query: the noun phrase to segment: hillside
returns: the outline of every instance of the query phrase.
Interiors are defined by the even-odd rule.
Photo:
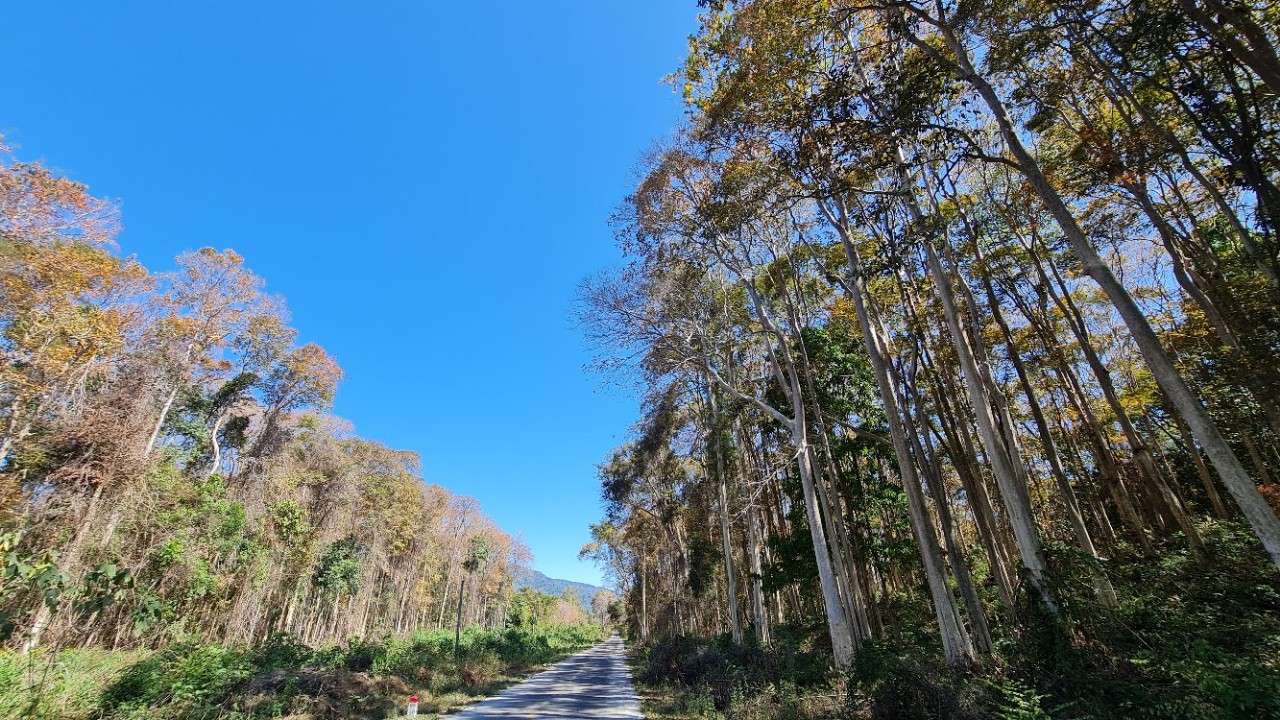
[[[575,589],[585,606],[589,604],[593,596],[604,588],[588,584],[553,578],[531,568],[516,567],[512,569],[512,574],[514,585],[517,590],[527,587],[537,591],[556,596],[561,596],[567,588],[571,587]]]

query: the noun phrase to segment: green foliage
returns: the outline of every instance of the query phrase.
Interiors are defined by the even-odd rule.
[[[291,635],[279,633],[274,633],[264,642],[255,648],[253,661],[256,667],[262,670],[272,670],[282,668],[293,668],[300,667],[316,655],[311,648],[301,643]]]
[[[213,706],[239,684],[253,675],[255,668],[250,654],[241,649],[185,642],[172,645],[131,666],[103,693],[100,705],[104,712],[120,717],[195,717],[212,714]]]
[[[321,557],[313,574],[312,580],[315,585],[332,594],[350,594],[359,590],[360,568],[359,548],[355,537],[349,537],[343,540],[333,543]]]
[[[887,421],[880,405],[869,360],[861,337],[856,328],[844,323],[834,323],[825,327],[804,327],[800,334],[800,340],[816,374],[817,399],[823,408],[835,417],[852,418],[870,430],[878,430],[884,427]]]
[[[105,563],[97,568],[86,573],[80,595],[76,603],[78,612],[83,616],[99,613],[116,603],[126,600],[134,586],[134,578],[129,568],[120,568],[114,563]]]
[[[557,600],[555,596],[526,587],[516,592],[510,602],[508,623],[514,627],[531,627],[548,620]]]
[[[1040,704],[1044,697],[1012,683],[995,686],[1000,695],[998,702],[998,716],[1003,720],[1053,720],[1053,716]]]
[[[310,533],[312,528],[306,521],[307,512],[296,500],[286,500],[275,503],[268,503],[267,507],[274,531],[278,539],[285,544],[291,545],[298,542]]]
[[[58,567],[58,552],[47,549],[35,552],[26,552],[18,548],[22,537],[17,533],[0,534],[0,559],[4,560],[0,573],[0,641],[9,640],[40,606],[55,611],[67,605],[73,609],[75,617],[81,619],[99,614],[116,604],[125,602],[134,597],[135,578],[131,570],[110,561],[87,571],[76,582]],[[36,600],[24,606],[16,601],[20,599]],[[151,623],[139,630],[135,627],[135,632],[140,635]],[[135,618],[143,610],[140,605],[135,611]]]
[[[185,610],[182,604],[230,591],[230,579],[242,572],[249,573],[266,551],[266,538],[260,523],[250,517],[244,505],[230,497],[224,479],[217,475],[192,481],[182,475],[179,468],[167,462],[154,468],[149,479],[152,488],[168,499],[158,514],[160,529],[169,533],[169,537],[151,553],[150,568],[140,568],[139,572],[144,578],[154,581],[165,573],[177,571],[187,581],[181,591],[164,594],[178,614]]]
[[[131,615],[133,622],[133,633],[135,637],[143,636],[151,630],[174,616],[172,606],[156,594],[148,592],[142,595],[136,605]]]
[[[20,545],[23,536],[17,532],[0,533],[0,642],[7,641],[21,624],[25,617],[35,611],[30,605],[23,607],[14,601],[24,596],[32,596],[46,607],[52,608],[57,607],[71,579],[58,568],[58,554],[55,550],[47,549],[32,552],[21,550]]]
[[[536,628],[483,629],[474,627],[463,632],[461,655],[455,656],[449,631],[418,632],[406,637],[377,642],[359,638],[315,650],[286,635],[274,635],[255,648],[216,645],[190,640],[172,644],[154,653],[70,650],[52,655],[0,652],[0,718],[82,719],[115,718],[179,720],[275,717],[301,711],[319,717],[385,717],[393,705],[386,695],[393,690],[396,704],[409,689],[422,694],[465,696],[493,692],[500,682],[602,641],[604,633],[597,626],[540,626]]]
[[[1034,697],[1056,717],[1243,720],[1280,717],[1280,577],[1258,552],[1250,531],[1240,524],[1213,522],[1199,527],[1206,546],[1200,555],[1185,549],[1165,553],[1158,561],[1134,560],[1108,568],[1122,602],[1116,612],[1100,612],[1088,594],[1087,582],[1061,581],[1056,588],[1067,614],[1061,620],[1032,612],[1035,603],[1022,609],[1023,625],[999,641],[1002,659],[1019,687],[1000,684],[1004,704],[1014,707]],[[1054,562],[1061,572],[1076,573],[1060,554]]]
[[[590,624],[567,626],[540,624],[487,630],[473,626],[463,631],[458,656],[453,653],[453,634],[445,630],[415,633],[405,638],[387,641],[384,652],[371,664],[376,673],[412,677],[422,668],[451,667],[451,663],[460,662],[464,664],[488,657],[499,660],[508,672],[517,673],[558,660],[568,654],[595,644],[604,639],[603,631],[597,626]]]
[[[489,559],[490,554],[490,550],[486,541],[480,536],[473,536],[469,542],[467,554],[462,564],[464,569],[469,573],[473,573],[481,567],[483,563]]]
[[[495,654],[512,669],[523,670],[552,662],[568,654],[601,642],[604,638],[604,631],[595,624],[587,623],[576,625],[556,625],[545,623],[533,628],[527,629],[509,628],[482,632],[477,628],[472,629],[471,648],[478,648]],[[472,652],[465,647],[463,652]],[[464,643],[468,639],[464,633]]]
[[[718,573],[722,573],[723,561],[723,554],[717,539],[704,532],[695,531],[690,533],[688,539],[688,582],[690,590],[695,597],[701,598],[714,589]]]
[[[901,653],[884,644],[870,643],[859,650],[851,676],[854,686],[869,699],[872,719],[877,720],[982,720],[994,717],[984,709],[988,700],[980,685],[964,682],[964,678],[942,665],[937,659]]]
[[[790,530],[771,534],[766,539],[774,561],[764,568],[764,587],[768,590],[775,590],[798,583],[803,587],[814,587],[818,573],[800,482],[797,477],[787,477],[781,485],[791,502],[787,518]]]

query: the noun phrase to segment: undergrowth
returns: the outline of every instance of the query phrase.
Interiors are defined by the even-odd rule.
[[[1089,594],[1088,568],[1071,556],[1053,557],[1060,616],[1050,616],[1028,597],[1016,610],[1017,619],[1001,618],[994,656],[965,669],[944,666],[923,598],[893,598],[897,631],[861,646],[848,673],[832,672],[824,627],[784,628],[771,647],[735,646],[725,638],[665,638],[633,649],[633,662],[652,717],[805,718],[845,717],[887,720],[1280,720],[1280,575],[1259,553],[1246,527],[1216,522],[1203,525],[1204,552],[1167,548],[1157,561],[1129,555],[1107,568],[1121,601],[1115,610],[1102,609]]]
[[[112,652],[87,648],[23,656],[13,652],[0,653],[0,718],[56,718],[60,720],[127,719],[198,720],[272,718],[383,718],[393,715],[410,695],[417,694],[424,717],[493,693],[525,673],[601,641],[603,633],[594,626],[537,626],[487,630],[473,627],[463,632],[459,653],[454,653],[452,632],[444,631],[421,632],[380,641],[351,638],[347,642],[312,649],[287,636],[274,636],[258,647],[224,646],[192,640],[177,642],[154,651]]]

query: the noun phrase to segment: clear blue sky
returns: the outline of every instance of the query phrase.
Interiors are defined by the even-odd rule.
[[[348,373],[335,407],[364,436],[422,454],[427,480],[479,499],[487,513],[533,548],[537,567],[551,576],[598,583],[599,571],[575,558],[601,508],[593,467],[626,433],[635,416],[635,401],[581,370],[589,355],[569,316],[576,283],[619,259],[605,220],[628,190],[639,154],[680,120],[679,98],[660,79],[679,66],[697,11],[694,0],[510,0],[475,4],[418,0],[345,2],[14,0],[0,14],[0,127],[21,160],[39,159],[123,204],[122,251],[161,271],[178,252],[203,246],[234,247],[288,304],[303,341],[316,341],[333,353]]]

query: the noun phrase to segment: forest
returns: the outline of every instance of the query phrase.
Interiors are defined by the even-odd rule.
[[[513,573],[533,560],[527,548],[500,529],[474,501],[422,480],[418,457],[357,436],[351,425],[328,412],[343,371],[316,343],[299,344],[283,299],[271,294],[235,251],[202,248],[177,257],[172,271],[152,272],[118,250],[119,205],[93,196],[85,186],[0,149],[0,557],[0,683],[0,717],[272,717],[294,706],[279,697],[281,667],[292,673],[293,695],[322,695],[316,667],[404,676],[396,681],[347,678],[349,695],[378,697],[372,707],[335,706],[315,717],[385,716],[385,695],[407,696],[425,667],[440,671],[433,689],[482,693],[496,679],[557,658],[598,638],[603,619],[586,598],[556,598],[513,587]],[[270,701],[255,708],[232,707],[252,680]],[[66,697],[66,686],[89,677],[84,697]]]
[[[648,707],[657,717],[1086,718],[1280,718],[1280,55],[1280,10],[1253,0],[1028,3],[897,0],[705,0],[683,67],[669,78],[685,100],[686,122],[641,159],[637,183],[612,220],[625,265],[582,282],[579,319],[598,352],[598,367],[645,398],[631,438],[598,465],[605,512],[585,550],[620,585]]]

